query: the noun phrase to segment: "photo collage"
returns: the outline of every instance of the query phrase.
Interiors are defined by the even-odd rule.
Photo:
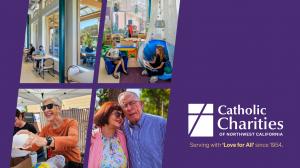
[[[20,57],[22,63],[16,110],[14,124],[9,128],[13,129],[10,165],[13,168],[118,168],[161,168],[163,163],[165,138],[169,111],[170,88],[173,76],[176,35],[177,30],[180,0],[28,0],[28,8],[23,53]]]

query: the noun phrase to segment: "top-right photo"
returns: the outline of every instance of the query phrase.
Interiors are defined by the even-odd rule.
[[[172,79],[174,55],[177,29],[180,0],[107,0],[107,4],[104,29],[103,34],[102,49],[100,63],[98,82],[101,83],[170,83]]]

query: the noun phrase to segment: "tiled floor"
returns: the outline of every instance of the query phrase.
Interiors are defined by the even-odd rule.
[[[100,67],[98,78],[98,83],[119,83],[119,80],[121,79],[115,79],[112,75],[108,75],[105,68],[105,63],[103,58],[101,58],[100,61],[100,65],[99,69]]]
[[[57,83],[59,82],[58,77],[56,74],[54,77],[50,75],[46,72],[45,75],[45,79],[42,79],[42,77],[38,75],[38,73],[33,70],[33,66],[32,63],[27,62],[23,62],[22,65],[20,81],[22,83]]]

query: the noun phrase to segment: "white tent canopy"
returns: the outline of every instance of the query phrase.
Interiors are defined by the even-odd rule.
[[[18,106],[35,105],[39,105],[43,99],[45,99],[51,97],[57,97],[61,99],[62,100],[69,99],[82,96],[91,95],[91,89],[20,89],[19,92],[18,96],[18,100],[17,104]]]

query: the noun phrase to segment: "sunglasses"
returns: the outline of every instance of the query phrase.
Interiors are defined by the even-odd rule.
[[[116,118],[121,118],[119,117],[124,118],[125,117],[124,113],[120,111],[114,111],[113,114],[114,114]]]
[[[55,106],[59,106],[57,105],[52,103],[50,104],[49,104],[41,106],[42,111],[45,111],[46,109],[46,108],[50,110],[51,109]]]

